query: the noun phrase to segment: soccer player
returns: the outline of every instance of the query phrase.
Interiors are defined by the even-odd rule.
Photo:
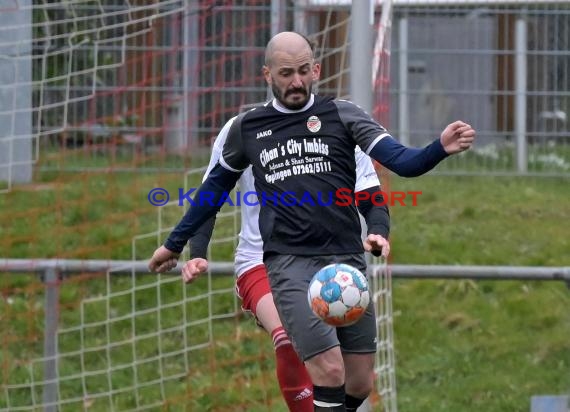
[[[258,224],[259,204],[251,203],[242,205],[241,210],[241,229],[235,255],[235,269],[237,277],[236,289],[244,310],[252,313],[260,326],[266,330],[272,338],[275,350],[276,362],[276,372],[281,392],[291,412],[313,412],[312,383],[304,365],[296,353],[282,325],[272,297],[269,282],[263,260],[263,246]],[[367,200],[359,203],[359,208],[365,210],[372,208],[367,215],[367,232],[377,234],[365,239],[365,249],[370,250],[373,242],[381,251],[382,256],[387,257],[389,253],[388,239],[390,222],[388,208],[380,192],[380,183],[370,159],[357,147],[355,154],[356,164],[356,182],[355,191],[361,193],[360,197]],[[208,246],[216,219],[210,218],[190,240],[191,259],[183,266],[182,273],[184,281],[188,283],[196,279],[199,274],[207,270],[208,264],[206,258]],[[229,130],[235,118],[232,118],[222,129],[215,140],[209,164],[203,179],[205,179],[218,162]],[[238,180],[240,193],[256,193],[250,166]]]
[[[303,36],[293,32],[281,32],[274,36],[267,45],[263,73],[275,96],[271,104],[239,115],[230,128],[220,159],[196,193],[198,198],[204,193],[213,197],[213,204],[202,202],[190,208],[162,246],[155,251],[149,262],[149,270],[159,272],[172,269],[187,241],[208,218],[216,214],[220,206],[219,202],[234,186],[245,169],[251,164],[257,192],[269,197],[260,209],[259,228],[263,241],[264,261],[276,306],[286,332],[306,366],[313,383],[314,412],[343,412],[347,410],[346,393],[350,394],[354,410],[372,391],[376,330],[372,301],[364,316],[352,326],[334,328],[321,321],[306,303],[307,287],[314,273],[327,264],[345,263],[365,272],[365,262],[356,206],[333,201],[327,207],[303,202],[291,208],[278,200],[292,193],[304,199],[355,187],[355,168],[354,151],[356,144],[368,155],[400,176],[411,177],[424,174],[450,155],[470,149],[475,138],[475,130],[464,121],[456,121],[446,126],[439,137],[422,149],[406,147],[397,142],[387,131],[356,105],[348,101],[336,100],[313,94],[312,85],[320,75],[320,65],[314,61],[312,49]]]

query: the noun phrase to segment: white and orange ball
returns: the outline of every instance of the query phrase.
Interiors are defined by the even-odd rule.
[[[330,264],[321,269],[313,276],[308,289],[308,301],[314,313],[327,324],[338,327],[350,325],[358,321],[365,312],[370,300],[370,293],[366,277],[357,269],[347,264]]]

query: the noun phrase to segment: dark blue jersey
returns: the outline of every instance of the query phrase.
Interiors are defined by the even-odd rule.
[[[270,104],[253,110],[236,119],[229,132],[222,156],[222,165],[234,171],[242,170],[251,164],[261,207],[259,222],[265,252],[302,255],[358,253],[363,251],[359,217],[352,197],[355,185],[355,161],[354,152],[357,142],[364,151],[386,131],[355,105],[351,103],[318,96],[314,96],[303,111],[288,111],[278,106]],[[339,189],[351,199],[337,197]]]

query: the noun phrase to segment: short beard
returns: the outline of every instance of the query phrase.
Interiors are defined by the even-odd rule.
[[[309,86],[309,89],[305,96],[307,98],[296,103],[289,103],[285,102],[283,97],[281,93],[277,87],[272,83],[271,88],[274,96],[279,102],[282,106],[290,110],[298,110],[302,108],[306,105],[309,100],[310,96],[312,92],[312,85]]]

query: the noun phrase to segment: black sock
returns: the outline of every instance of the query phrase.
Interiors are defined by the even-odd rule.
[[[336,387],[325,387],[316,385],[313,387],[314,409],[315,412],[346,412],[345,403],[345,390],[343,385]]]
[[[345,397],[346,411],[349,412],[356,412],[356,411],[361,404],[366,400],[364,399],[360,399],[352,396],[348,394],[347,393]]]

